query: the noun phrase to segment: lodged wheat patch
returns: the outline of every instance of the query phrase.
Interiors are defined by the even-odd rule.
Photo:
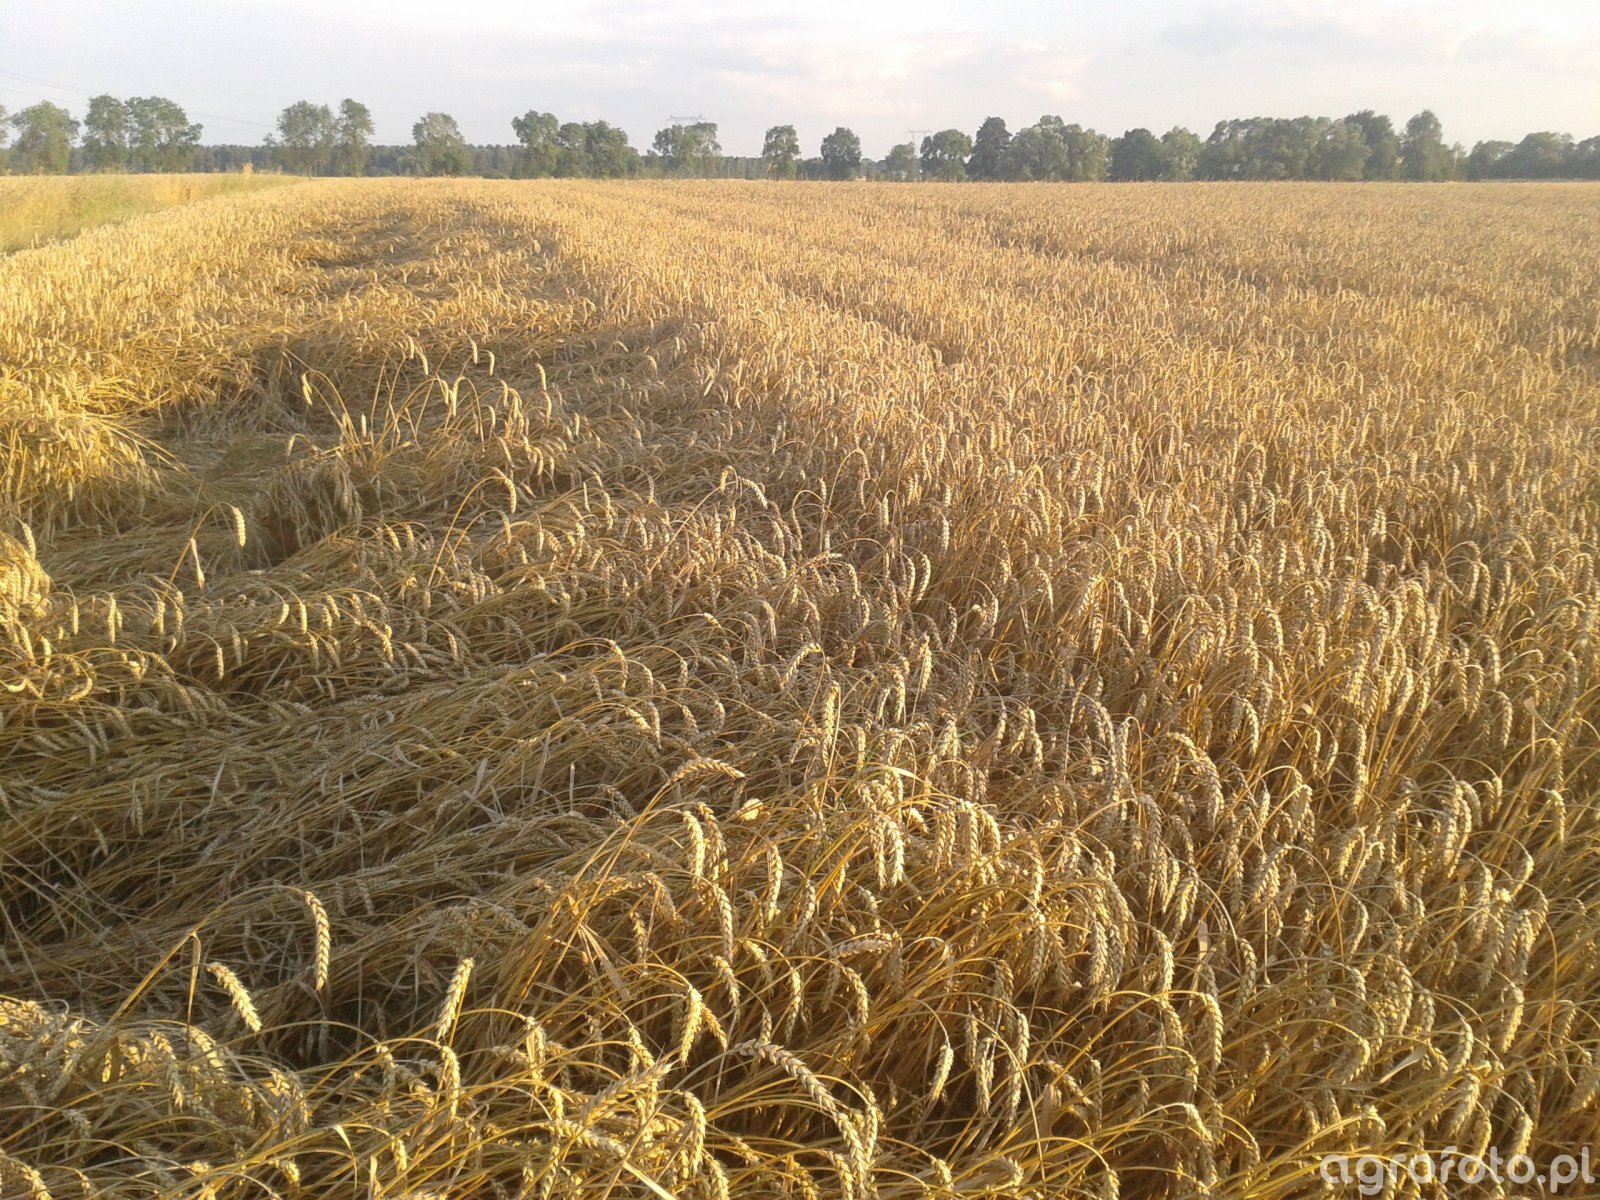
[[[1493,1149],[1546,1159],[1592,1140],[1600,1111],[1599,647],[1600,213],[1590,186],[1008,188],[346,181],[308,184],[160,213],[0,260],[0,1185],[3,1196],[1274,1197],[1321,1194],[1323,1155]]]

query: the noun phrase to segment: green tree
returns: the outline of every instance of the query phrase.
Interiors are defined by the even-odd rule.
[[[201,125],[190,123],[183,108],[167,98],[157,97],[135,97],[128,100],[130,157],[134,169],[147,172],[179,172],[187,170],[202,133]]]
[[[584,128],[585,150],[591,174],[603,178],[615,178],[633,174],[637,169],[637,154],[630,144],[625,131],[601,120],[586,124]]]
[[[884,162],[883,171],[884,176],[893,181],[911,181],[918,178],[918,160],[915,146],[908,142],[893,146]]]
[[[314,175],[326,173],[332,167],[337,134],[334,117],[329,107],[301,100],[285,108],[278,117],[276,136],[267,138],[275,161],[285,170],[294,175]]]
[[[1571,135],[1547,131],[1527,134],[1504,158],[1502,174],[1510,177],[1528,179],[1541,179],[1558,178],[1568,173],[1567,169],[1574,156],[1574,144]]]
[[[710,177],[715,174],[718,161],[722,154],[717,123],[702,121],[688,125],[689,139],[689,160],[695,170],[703,177]]]
[[[1573,178],[1586,179],[1600,179],[1600,135],[1583,140],[1574,146],[1567,173]]]
[[[455,119],[450,115],[439,112],[429,112],[414,124],[412,131],[417,153],[416,158],[418,171],[424,175],[461,175],[467,172],[470,162],[464,138]]]
[[[581,122],[565,122],[558,128],[556,141],[558,153],[556,175],[565,178],[583,177],[592,173],[588,150],[587,130]]]
[[[123,169],[127,166],[129,146],[129,110],[122,101],[108,94],[91,97],[84,120],[82,145],[88,167],[95,171],[111,171]]]
[[[1265,177],[1280,179],[1304,179],[1313,177],[1313,165],[1327,126],[1331,124],[1327,119],[1304,116],[1296,118],[1276,118],[1263,122],[1258,143],[1262,160],[1266,167]]]
[[[947,129],[923,138],[920,150],[920,161],[924,176],[945,182],[955,182],[966,178],[966,160],[973,147],[972,141],[964,132],[954,129]]]
[[[1515,147],[1510,141],[1485,141],[1477,143],[1467,157],[1466,170],[1469,179],[1478,180],[1500,177],[1504,176],[1503,163]]]
[[[660,159],[664,173],[678,174],[685,173],[681,152],[684,144],[684,124],[676,124],[657,130],[652,143],[652,154]]]
[[[682,175],[697,174],[708,177],[714,173],[721,151],[716,122],[678,123],[658,131],[652,146],[669,173]]]
[[[1270,180],[1310,178],[1320,143],[1331,123],[1324,118],[1305,117],[1290,119],[1257,117],[1219,122],[1201,150],[1196,172],[1206,179]]]
[[[1006,156],[1012,137],[1003,118],[990,116],[980,126],[972,143],[971,155],[966,165],[966,171],[969,177],[976,180],[995,180],[1004,178]]]
[[[1064,135],[1068,156],[1068,170],[1067,177],[1069,181],[1094,181],[1106,179],[1109,165],[1109,139],[1093,130],[1075,124],[1067,125]]]
[[[336,146],[335,151],[336,171],[346,176],[361,176],[365,173],[369,147],[375,128],[370,111],[366,105],[347,97],[341,101],[335,125]]]
[[[1166,159],[1161,141],[1150,130],[1141,127],[1126,131],[1123,135],[1110,142],[1108,176],[1112,181],[1151,181],[1160,178],[1166,166]]]
[[[522,147],[521,162],[518,173],[524,177],[541,178],[555,175],[559,168],[561,153],[559,135],[561,124],[553,113],[530,110],[521,116],[512,119],[511,125]]]
[[[796,178],[798,161],[801,149],[795,126],[791,125],[782,125],[769,128],[766,132],[762,154],[770,178],[790,180]]]
[[[1431,110],[1424,110],[1408,120],[1401,144],[1401,155],[1406,179],[1418,181],[1437,181],[1449,179],[1453,174],[1453,156],[1442,140],[1442,128],[1438,118]]]
[[[674,174],[683,173],[680,154],[683,143],[683,125],[677,124],[657,130],[652,143],[651,154],[660,161],[663,173]]]
[[[11,120],[17,136],[11,159],[13,167],[21,173],[42,174],[64,174],[68,170],[72,143],[78,134],[79,124],[66,109],[46,101],[41,101],[17,113]]]
[[[1161,139],[1163,162],[1161,179],[1171,181],[1187,181],[1195,177],[1200,153],[1204,143],[1199,137],[1187,128],[1178,126],[1165,133]]]
[[[861,148],[858,136],[849,128],[841,126],[822,139],[820,152],[825,176],[830,179],[841,180],[854,178],[859,174],[861,166]]]
[[[1400,140],[1389,117],[1369,109],[1348,115],[1344,121],[1360,130],[1367,149],[1367,155],[1363,169],[1362,179],[1380,181],[1398,178],[1400,171]]]
[[[1353,181],[1363,179],[1369,150],[1361,129],[1345,120],[1337,120],[1328,124],[1309,164],[1310,175],[1314,178],[1331,181]]]
[[[1077,124],[1064,124],[1059,116],[1043,116],[1038,125],[1057,134],[1063,143],[1066,159],[1065,172],[1059,177],[1072,182],[1104,180],[1107,176],[1109,156],[1109,139],[1091,129],[1087,129]]]
[[[1198,159],[1197,172],[1201,178],[1215,180],[1240,178],[1246,155],[1246,132],[1249,123],[1241,120],[1218,121],[1204,143]]]
[[[1068,168],[1067,146],[1059,124],[1042,122],[1022,128],[1012,137],[1003,161],[1003,178],[1021,181],[1052,181],[1065,179]]]

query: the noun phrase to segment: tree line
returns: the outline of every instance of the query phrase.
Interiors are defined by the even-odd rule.
[[[882,160],[866,157],[857,134],[842,125],[821,139],[816,155],[806,156],[794,124],[768,128],[759,157],[724,154],[716,121],[676,121],[657,131],[647,151],[636,150],[625,131],[605,121],[563,121],[551,113],[531,109],[510,121],[514,144],[470,145],[451,115],[432,111],[416,120],[408,146],[373,145],[374,122],[368,106],[347,97],[336,107],[303,99],[286,107],[260,146],[201,145],[202,127],[167,97],[91,97],[81,122],[63,107],[43,101],[10,115],[0,106],[0,167],[15,173],[277,170],[304,175],[478,175],[490,177],[721,177],[909,181],[1046,181],[1600,179],[1600,136],[1578,141],[1566,133],[1532,132],[1519,142],[1481,141],[1470,150],[1445,142],[1438,116],[1424,109],[1398,130],[1388,116],[1367,109],[1344,117],[1250,118],[1219,121],[1206,139],[1180,125],[1160,134],[1138,127],[1114,138],[1051,114],[1013,132],[1002,117],[988,117],[971,135],[953,127],[893,146]]]
[[[1012,134],[1001,117],[987,118],[973,136],[952,128],[894,148],[877,172],[892,179],[979,180],[983,181],[1390,180],[1439,181],[1455,179],[1546,178],[1600,179],[1600,136],[1579,143],[1566,134],[1534,133],[1519,143],[1481,142],[1470,152],[1445,143],[1439,118],[1428,109],[1415,115],[1398,131],[1388,116],[1367,109],[1341,118],[1254,118],[1220,121],[1205,140],[1181,125],[1159,135],[1140,127],[1113,138],[1050,115]]]
[[[203,127],[190,122],[183,108],[164,96],[121,98],[103,94],[90,99],[82,122],[62,107],[43,100],[11,116],[0,105],[0,164],[15,173],[58,174],[74,169],[89,171],[179,172],[190,170]]]
[[[1141,127],[1114,138],[1050,114],[1012,134],[1003,118],[988,117],[972,136],[953,128],[893,147],[882,161],[865,157],[857,134],[842,125],[822,138],[816,156],[805,157],[795,125],[769,127],[759,159],[723,155],[715,121],[678,122],[657,131],[648,152],[638,155],[622,130],[603,122],[562,123],[551,113],[531,111],[510,122],[519,142],[510,155],[489,154],[492,161],[478,172],[520,177],[743,176],[782,179],[855,179],[963,181],[1416,180],[1515,178],[1600,178],[1600,136],[1577,142],[1567,134],[1534,133],[1519,143],[1479,142],[1471,152],[1445,142],[1438,116],[1425,109],[1397,130],[1389,117],[1367,109],[1342,118],[1255,118],[1220,121],[1207,139],[1179,126],[1159,136]],[[450,122],[459,172],[466,173],[472,154]],[[443,150],[428,149],[421,122],[415,131],[423,162],[443,161]]]

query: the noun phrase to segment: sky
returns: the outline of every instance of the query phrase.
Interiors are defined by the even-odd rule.
[[[569,120],[609,119],[642,150],[673,117],[717,121],[725,153],[758,154],[766,127],[794,123],[808,155],[836,125],[851,126],[874,157],[916,132],[956,127],[971,133],[987,115],[1003,116],[1014,130],[1049,112],[1114,135],[1128,128],[1187,126],[1204,136],[1219,119],[1253,116],[1341,115],[1368,107],[1391,115],[1398,126],[1423,107],[1439,114],[1447,141],[1516,140],[1533,129],[1600,136],[1600,4],[1592,0],[1318,0],[1052,0],[808,0],[804,3],[482,0],[0,0],[0,103],[13,111],[46,98],[81,114],[89,94],[169,95],[205,126],[205,142],[259,143],[283,107],[301,98],[331,104],[350,95],[372,108],[379,142],[409,142],[411,125],[425,110],[450,112],[472,143],[511,143],[510,118],[532,108]]]

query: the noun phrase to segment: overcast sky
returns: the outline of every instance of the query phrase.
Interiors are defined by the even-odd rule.
[[[435,108],[455,115],[470,142],[510,142],[510,117],[533,107],[572,120],[606,119],[622,126],[641,150],[673,115],[718,121],[725,152],[757,154],[767,126],[793,122],[809,155],[837,124],[855,128],[869,154],[881,156],[912,129],[975,128],[987,115],[1003,115],[1014,129],[1050,112],[1113,134],[1141,124],[1158,132],[1182,123],[1205,136],[1218,119],[1236,116],[1341,115],[1367,106],[1390,113],[1398,125],[1423,106],[1439,113],[1447,140],[1514,139],[1531,130],[1554,129],[1585,137],[1600,134],[1600,3],[1595,0],[1242,0],[1077,2],[1073,0],[810,0],[794,4],[479,0],[0,0],[0,103],[13,110],[49,98],[81,112],[89,92],[170,95],[204,124],[206,142],[258,142],[285,104],[304,98],[331,103],[350,95],[372,107],[380,142],[408,141],[415,117]]]

